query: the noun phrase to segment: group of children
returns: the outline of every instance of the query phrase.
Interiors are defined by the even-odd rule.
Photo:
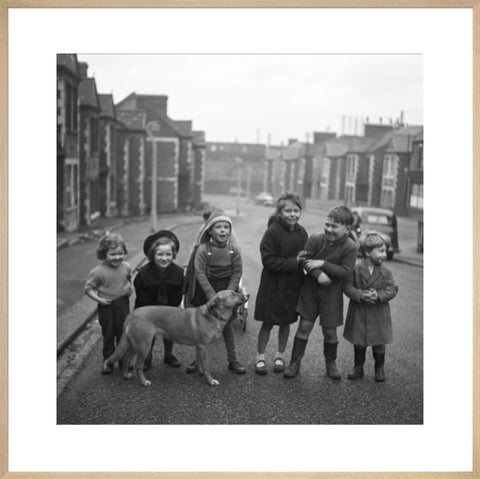
[[[371,346],[375,363],[375,381],[384,382],[385,345],[392,342],[392,324],[388,302],[396,296],[398,290],[390,270],[384,266],[387,246],[384,237],[377,233],[370,233],[359,241],[349,235],[354,219],[352,213],[346,206],[339,206],[329,211],[323,233],[309,235],[299,223],[302,210],[301,200],[297,194],[285,193],[278,199],[274,214],[269,218],[267,228],[259,245],[263,267],[256,299],[254,318],[262,323],[258,335],[255,372],[260,375],[268,374],[265,353],[273,326],[278,326],[278,346],[272,369],[287,378],[294,378],[299,372],[310,334],[318,316],[323,335],[323,350],[327,375],[333,379],[341,379],[341,374],[336,364],[338,340],[337,328],[343,324],[343,294],[350,298],[343,336],[354,345],[354,366],[347,378],[356,379],[363,377],[367,346]],[[133,281],[136,296],[134,308],[150,305],[180,306],[183,298],[185,307],[198,307],[209,301],[218,291],[226,289],[238,290],[242,275],[242,260],[240,247],[233,232],[231,219],[221,210],[213,208],[204,214],[205,221],[196,237],[186,272],[174,262],[180,247],[179,240],[172,231],[162,230],[147,237],[142,248],[149,261],[140,268]],[[111,355],[119,341],[125,319],[129,312],[129,296],[133,293],[131,268],[125,260],[127,250],[123,239],[117,234],[108,234],[100,240],[96,255],[101,263],[90,272],[85,285],[85,293],[98,303],[98,317],[102,330],[104,360]],[[232,325],[234,314],[223,330],[229,370],[237,374],[246,374],[246,369],[238,359]],[[173,354],[173,343],[164,337],[164,363],[172,367],[180,367],[181,363]],[[300,319],[294,339],[290,362],[286,368],[285,351],[292,324]],[[143,368],[151,368],[154,340]],[[359,246],[364,260],[355,264]],[[187,368],[187,372],[197,372],[194,361]],[[114,369],[110,366],[101,370],[108,375]]]

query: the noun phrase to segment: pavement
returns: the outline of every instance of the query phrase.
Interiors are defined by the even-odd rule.
[[[96,315],[97,304],[83,293],[83,286],[89,271],[99,263],[95,255],[97,241],[106,231],[116,231],[124,237],[128,250],[127,260],[135,271],[146,259],[142,250],[143,240],[153,231],[150,217],[120,219],[99,219],[93,228],[82,232],[70,233],[59,233],[57,237],[57,358],[86,327]],[[187,263],[193,237],[202,223],[201,215],[192,213],[161,215],[157,219],[157,229],[171,229],[178,235],[181,246],[176,262],[183,266]],[[423,254],[417,252],[417,223],[415,219],[398,217],[400,251],[393,260],[419,267],[423,267]],[[325,212],[338,203],[312,200],[307,200],[304,213]],[[228,212],[233,217],[237,215],[235,211]]]

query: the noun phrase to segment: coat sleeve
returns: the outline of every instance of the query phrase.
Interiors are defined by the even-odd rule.
[[[357,246],[352,243],[348,244],[348,240],[346,244],[345,242],[344,250],[340,264],[335,264],[329,261],[325,261],[321,269],[330,277],[336,280],[343,281],[347,279],[352,272],[354,268],[357,254]]]
[[[378,297],[378,302],[388,302],[396,296],[398,292],[398,287],[395,283],[394,278],[392,272],[388,269],[384,267],[384,273],[386,281],[386,286],[381,289],[377,289]]]
[[[198,249],[195,258],[195,277],[198,283],[204,292],[208,300],[212,299],[216,293],[214,289],[210,283],[207,277],[207,251],[205,245],[202,244]]]
[[[156,305],[156,299],[151,293],[150,288],[147,288],[143,280],[142,276],[140,272],[138,272],[135,277],[133,282],[135,290],[136,297],[134,307],[135,309],[143,306]]]
[[[260,244],[260,250],[262,262],[264,267],[276,272],[293,272],[299,269],[299,266],[295,257],[289,258],[285,258],[278,255],[278,252],[275,247],[275,239],[274,234],[270,229],[265,232]]]
[[[178,307],[181,304],[183,296],[184,280],[182,277],[182,281],[179,285],[175,285],[170,292],[169,299],[169,305]]]
[[[355,271],[352,271],[348,277],[343,284],[343,291],[346,296],[352,300],[356,302],[360,303],[363,290],[359,288],[355,285]]]
[[[231,258],[232,264],[232,275],[229,282],[228,289],[235,291],[239,290],[238,289],[243,270],[242,262],[240,250],[232,244],[232,246],[234,249],[234,253]]]

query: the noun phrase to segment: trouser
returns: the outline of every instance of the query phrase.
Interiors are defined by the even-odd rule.
[[[126,318],[129,313],[129,297],[123,297],[115,300],[109,305],[98,305],[98,319],[101,327],[103,339],[103,355],[104,359],[108,358],[114,351],[120,340],[123,330],[124,323]]]

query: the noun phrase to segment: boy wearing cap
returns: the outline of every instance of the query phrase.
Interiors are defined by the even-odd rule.
[[[184,275],[183,269],[174,262],[180,246],[177,236],[169,230],[162,230],[147,237],[144,242],[143,250],[149,261],[140,268],[134,280],[134,286],[136,294],[135,309],[144,306],[159,305],[180,306],[182,300]],[[173,342],[164,337],[164,363],[172,367],[180,367],[182,363],[173,355]],[[144,362],[144,370],[150,369],[152,364],[152,355],[155,339],[154,337],[150,351]]]
[[[189,292],[191,306],[197,307],[207,303],[219,291],[229,289],[237,292],[242,274],[242,262],[239,247],[230,241],[232,230],[232,221],[222,210],[214,209],[208,219],[200,238],[200,244],[195,255],[194,265],[195,280],[191,286],[195,290]],[[238,361],[232,325],[234,314],[222,331],[227,352],[228,364],[228,369],[237,374],[245,374],[246,370],[242,364]],[[195,372],[197,367],[193,364],[187,368],[187,372]]]

